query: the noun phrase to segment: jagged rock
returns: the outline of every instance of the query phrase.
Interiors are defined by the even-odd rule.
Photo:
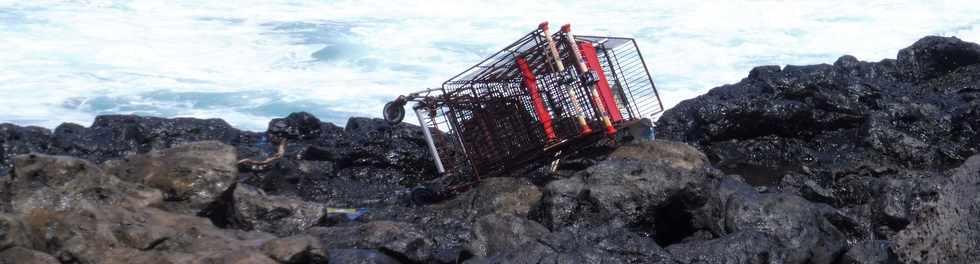
[[[260,171],[239,168],[240,174],[240,182],[257,187],[270,194],[275,195],[296,196],[303,197],[309,200],[327,200],[322,197],[325,188],[330,188],[332,181],[337,180],[333,162],[325,161],[297,160],[287,157],[266,166]]]
[[[280,263],[258,252],[250,251],[245,252],[236,252],[232,254],[225,254],[220,258],[212,260],[218,263],[241,264],[275,264]]]
[[[387,139],[399,138],[406,139],[422,139],[422,132],[419,127],[405,123],[395,124],[391,124],[379,118],[371,118],[351,117],[345,126],[345,132],[349,134],[356,141],[360,141],[378,143],[383,143]]]
[[[337,249],[335,250],[330,250],[329,254],[328,263],[338,263],[361,264],[400,264],[403,263],[394,258],[376,250],[362,249]]]
[[[621,159],[642,160],[663,162],[676,169],[697,171],[698,170],[703,170],[708,163],[707,158],[700,152],[686,144],[675,142],[661,140],[652,142],[640,142],[621,146],[608,155],[608,159]]]
[[[659,138],[688,142],[703,151],[712,163],[725,173],[741,175],[749,184],[766,188],[768,192],[788,192],[839,208],[834,225],[851,241],[874,239],[892,239],[909,229],[916,220],[917,208],[944,191],[938,178],[944,178],[942,171],[959,166],[969,157],[980,152],[980,107],[976,102],[980,91],[980,46],[954,38],[928,37],[899,52],[898,60],[887,59],[877,62],[865,62],[851,56],[843,56],[832,65],[758,67],[738,83],[718,87],[696,98],[684,101],[664,113],[656,124]],[[713,208],[696,214],[696,219],[716,219],[725,209]],[[717,237],[728,233],[716,223],[699,224],[696,228],[709,228]],[[945,255],[946,250],[913,253],[904,254],[929,255],[934,254]]]
[[[810,202],[799,196],[781,192],[759,193],[750,185],[734,177],[722,177],[707,185],[709,196],[703,206],[692,210],[691,228],[697,230],[707,230],[711,235],[685,242],[683,255],[676,255],[681,262],[688,263],[702,261],[709,263],[769,263],[770,259],[780,263],[833,263],[844,250],[848,239],[866,237],[861,222],[848,213],[839,211],[825,204]],[[725,248],[731,246],[733,251],[717,251],[693,252],[702,247],[711,247]],[[723,262],[727,259],[738,259],[739,261]],[[674,254],[673,245],[669,249]]]
[[[235,183],[237,178],[237,162],[234,147],[213,141],[204,141],[185,144],[170,149],[158,150],[149,153],[130,156],[125,159],[109,161],[105,165],[107,173],[114,175],[124,180],[143,184],[163,191],[163,199],[168,202],[169,208],[186,213],[196,213],[206,206]]]
[[[689,215],[684,211],[700,206],[705,197],[704,188],[709,177],[706,159],[696,150],[684,144],[664,141],[654,141],[620,148],[607,159],[577,174],[572,178],[555,181],[548,184],[541,202],[535,212],[535,218],[553,230],[572,225],[600,225],[628,226],[655,231],[657,221],[664,225],[672,221],[684,222]],[[683,234],[667,235],[669,229],[683,233],[687,231],[682,227],[672,227],[660,226],[665,233],[660,235],[665,241],[683,238]]]
[[[909,47],[901,50],[898,54],[898,59],[897,64],[901,72],[909,78],[916,80],[926,80],[947,74],[961,67],[976,64],[980,64],[980,46],[974,43],[966,42],[954,37],[946,37],[930,36],[921,39]]]
[[[278,137],[292,140],[295,139],[300,139],[304,140],[309,139],[319,138],[321,134],[321,121],[314,116],[306,112],[290,113],[286,118],[278,118],[270,121],[267,133]]]
[[[511,214],[526,218],[534,205],[540,201],[542,194],[540,188],[532,184],[529,180],[522,178],[509,178],[497,177],[482,180],[476,187],[469,191],[450,200],[434,205],[434,207],[447,209],[452,208],[464,208],[473,209],[470,213],[474,218],[494,213],[501,214]]]
[[[433,253],[433,258],[436,262],[453,263],[461,259],[465,259],[473,255],[464,247],[475,239],[473,233],[474,224],[480,217],[490,214],[511,214],[524,218],[539,199],[541,195],[540,190],[526,179],[508,178],[489,178],[482,181],[467,192],[440,203],[414,207],[405,207],[399,206],[383,208],[368,208],[368,212],[358,221],[399,221],[412,223],[430,236],[437,246]],[[326,224],[333,225],[346,222],[346,219]]]
[[[57,211],[62,211],[74,208],[84,208],[100,205],[127,206],[141,207],[161,203],[162,195],[158,190],[120,180],[114,177],[105,175],[101,169],[90,162],[77,158],[62,156],[53,156],[38,154],[29,154],[13,157],[14,170],[9,180],[9,203],[13,212],[22,214],[37,208],[42,208]]]
[[[0,177],[8,175],[11,163],[10,159],[17,155],[32,153],[47,153],[49,149],[48,146],[51,136],[51,132],[47,129],[38,127],[21,127],[5,123],[0,125]]]
[[[832,263],[843,251],[846,243],[844,234],[835,227],[825,215],[834,208],[813,204],[798,196],[775,193],[767,193],[759,194],[752,192],[734,194],[728,199],[726,213],[724,218],[726,231],[733,233],[744,231],[760,232],[772,238],[773,242],[784,249],[783,260],[787,263]]]
[[[490,214],[476,220],[474,231],[474,238],[467,247],[471,253],[477,256],[483,257],[495,255],[504,252],[514,250],[523,244],[530,242],[535,241],[549,232],[547,228],[537,222],[511,215]]]
[[[607,226],[600,226],[593,229],[566,229],[559,232],[548,233],[533,241],[529,241],[497,254],[485,258],[477,257],[464,263],[611,263],[675,263],[669,253],[662,249],[652,239],[624,229]]]
[[[113,244],[119,243],[104,226],[100,228],[97,218],[102,217],[109,217],[93,210],[85,209],[77,209],[59,212],[51,211],[41,208],[35,208],[23,216],[25,225],[31,230],[30,236],[34,244],[39,245],[36,249],[52,255],[58,258],[60,262],[106,263],[105,255]]]
[[[91,127],[86,128],[76,124],[66,123],[56,128],[52,140],[51,145],[56,154],[70,155],[88,159],[95,162],[101,162],[111,159],[120,158],[133,153],[144,153],[153,150],[164,149],[191,142],[212,140],[232,144],[237,141],[241,132],[220,119],[166,118],[138,116],[134,115],[105,115],[96,117]]]
[[[881,191],[874,203],[875,212],[879,221],[893,230],[898,231],[903,229],[910,223],[909,213],[914,189],[916,184],[911,181],[905,180],[887,180],[883,182]]]
[[[674,244],[695,233],[691,212],[705,203],[708,196],[705,192],[712,181],[715,173],[709,166],[705,157],[696,150],[686,145],[668,141],[639,142],[623,146],[609,154],[608,158],[570,178],[554,181],[547,185],[540,203],[532,210],[531,217],[540,221],[553,231],[534,241],[529,241],[511,250],[473,260],[475,263],[671,263],[671,257],[658,244]]]
[[[271,165],[272,169],[262,168],[254,172],[246,170],[245,182],[259,187],[271,194],[297,195],[306,200],[323,202],[334,201],[336,206],[352,206],[373,204],[389,194],[418,184],[435,176],[419,127],[406,124],[391,125],[380,119],[353,118],[346,129],[327,123],[319,123],[319,136],[310,138],[316,130],[314,117],[301,113],[296,113],[281,120],[291,124],[290,131],[300,131],[306,136],[288,141],[286,157]],[[67,123],[55,129],[54,133],[42,128],[30,127],[26,128],[5,124],[0,129],[0,177],[7,172],[9,157],[30,152],[71,155],[98,163],[139,153],[168,148],[194,141],[213,140],[236,146],[236,152],[244,158],[265,158],[275,152],[277,146],[266,133],[255,133],[236,130],[220,119],[175,118],[171,119],[125,115],[108,115],[98,117],[91,127]],[[377,186],[377,190],[343,193],[342,190],[364,185]],[[331,157],[322,157],[314,151],[304,151],[308,148],[323,150]],[[309,169],[295,169],[305,163]],[[346,176],[339,180],[334,175]]]
[[[749,231],[734,233],[718,239],[671,245],[667,249],[677,262],[686,264],[693,263],[750,263],[754,264],[777,263],[791,263],[786,261],[785,252],[768,236],[759,232]]]
[[[201,215],[209,217],[216,225],[228,228],[236,228],[244,230],[258,230],[270,233],[283,237],[300,233],[318,223],[324,216],[326,207],[320,204],[312,203],[289,197],[268,195],[261,190],[247,185],[240,184],[234,186],[204,210]]]
[[[476,198],[474,205],[477,211],[477,215],[484,215],[492,213],[503,214],[512,214],[521,217],[526,217],[532,208],[541,198],[542,194],[538,187],[532,184],[525,179],[515,178],[491,178],[481,182],[479,187],[475,191]]]
[[[893,251],[891,242],[882,240],[870,240],[866,241],[862,241],[854,245],[843,255],[838,263],[843,264],[894,264],[899,263],[897,257]]]
[[[352,138],[353,148],[349,156],[343,157],[338,162],[341,167],[378,165],[393,166],[400,168],[404,173],[419,174],[431,173],[431,158],[428,153],[421,129],[417,126],[401,123],[403,124],[392,125],[382,119],[350,118],[345,128],[346,133]]]
[[[4,250],[0,250],[0,264],[45,264],[58,263],[58,260],[52,256],[44,253],[21,247],[14,247]]]
[[[554,232],[541,240],[551,248],[555,248],[560,255],[555,259],[577,259],[576,263],[673,263],[672,258],[668,252],[659,246],[655,240],[647,235],[624,228],[620,228],[608,226],[590,228],[575,228]],[[557,263],[566,263],[564,260]]]
[[[271,240],[262,245],[263,252],[276,261],[283,263],[327,263],[327,251],[316,238],[308,235],[299,235]]]
[[[99,163],[112,159],[120,158],[130,154],[147,152],[151,150],[168,148],[185,143],[197,141],[214,140],[237,145],[245,138],[254,137],[251,133],[239,131],[220,119],[166,118],[137,116],[133,115],[104,115],[97,117],[90,128],[71,123],[65,123],[57,127],[53,132],[45,128],[33,127],[20,127],[10,124],[0,124],[0,176],[6,175],[11,164],[9,158],[17,155],[33,153],[56,155],[68,155]]]
[[[911,222],[893,238],[895,252],[901,261],[907,263],[980,263],[980,225],[977,221],[977,217],[980,213],[980,154],[970,158],[961,166],[949,172],[949,177],[931,178],[927,184],[937,186],[934,191],[918,194],[911,198],[916,202],[911,207],[910,218]]]
[[[19,246],[24,247],[33,247],[28,237],[28,231],[21,221],[13,215],[5,214],[0,214],[0,251],[10,248]]]
[[[175,213],[196,214],[224,194],[236,194],[245,200],[239,201],[236,213],[255,220],[254,228],[284,235],[297,232],[316,222],[323,206],[345,207],[371,205],[373,210],[390,210],[383,207],[400,206],[401,193],[407,193],[409,187],[434,174],[418,127],[404,125],[371,127],[385,122],[378,120],[354,120],[360,127],[353,126],[348,128],[355,136],[329,123],[319,123],[319,137],[300,136],[289,141],[285,158],[272,164],[273,170],[245,172],[242,182],[254,183],[271,192],[245,188],[228,189],[237,177],[236,153],[261,158],[276,146],[261,134],[238,131],[219,120],[170,119],[130,116],[102,116],[89,128],[72,124],[61,125],[52,136],[48,130],[5,125],[16,131],[4,134],[4,154],[33,152],[71,154],[96,162],[108,160],[103,166],[106,176],[99,172],[88,178],[124,179],[118,184],[126,184],[156,192],[156,206]],[[238,259],[232,254],[248,248],[234,242],[224,250],[202,252],[196,248],[170,249],[168,241],[174,241],[172,228],[152,222],[114,231],[121,236],[116,242],[108,239],[90,241],[92,246],[85,249],[57,249],[61,257],[78,259],[70,252],[75,252],[87,258],[106,261],[155,263],[154,258],[160,262],[183,263],[214,261],[224,262],[264,259],[249,253]],[[48,214],[58,216],[56,223],[61,224],[65,214],[80,218],[84,215],[122,214],[118,212],[101,212],[102,205],[111,205],[115,196],[110,196],[108,202],[84,202],[86,206],[75,206]],[[447,244],[447,249],[435,249],[425,231],[415,229],[417,236],[425,236],[427,248],[413,254],[440,261],[459,257],[462,243]],[[310,160],[302,150],[310,144],[337,153],[337,158],[325,161]],[[516,212],[525,211],[531,202],[503,198],[488,205]],[[1,176],[0,199],[7,201],[13,181]],[[315,131],[309,118],[300,118],[296,131]],[[273,196],[274,193],[327,202],[319,205],[283,197]],[[142,203],[127,205],[126,210],[147,210],[139,207],[151,205],[153,199],[144,199]],[[237,146],[237,150],[215,143],[188,143],[192,141],[210,139]],[[122,243],[127,247],[103,250],[104,254],[94,254],[107,244]],[[14,142],[29,135],[33,137],[27,142]],[[441,218],[430,218],[447,224],[459,221],[445,221]],[[532,193],[525,186],[520,195]],[[154,248],[153,253],[143,252],[144,248]],[[13,208],[0,208],[3,212],[12,212]],[[387,247],[398,248],[397,243],[393,242]],[[395,258],[403,258],[400,253],[392,253]],[[94,222],[103,222],[103,218],[95,218]],[[190,246],[198,242],[181,242]],[[205,147],[186,147],[199,144]],[[285,214],[286,208],[295,210]],[[112,160],[128,155],[126,159]],[[13,204],[4,202],[2,207]]]
[[[802,186],[801,194],[810,201],[823,203],[830,204],[834,204],[837,200],[832,190],[827,189],[820,185],[816,182],[812,180],[805,180]]]
[[[413,225],[408,223],[384,221],[375,221],[366,223],[348,226],[326,227],[316,227],[309,229],[307,233],[316,237],[322,242],[324,246],[333,252],[333,249],[370,248],[379,249],[396,258],[402,258],[417,262],[430,262],[433,257],[435,246],[431,238],[425,233]]]
[[[980,60],[977,45],[953,38],[927,37],[901,52],[898,61],[861,62],[850,56],[841,57],[834,65],[787,66],[780,70],[775,67],[756,68],[749,76],[738,83],[715,88],[704,95],[682,102],[668,111],[657,121],[658,137],[691,143],[706,153],[721,169],[734,174],[742,167],[753,166],[776,171],[801,172],[799,164],[810,168],[815,176],[830,179],[834,173],[858,170],[860,166],[891,167],[906,169],[952,168],[977,152],[976,112],[971,110],[970,98],[979,91],[976,81],[980,76]]]
[[[320,202],[342,207],[374,207],[402,202],[400,193],[406,193],[408,189],[436,176],[420,127],[404,124],[392,125],[381,119],[351,118],[343,131],[324,134],[317,143],[303,147],[295,156],[305,162],[319,162],[329,164],[329,168],[318,169],[312,174],[294,169],[297,161],[283,161],[287,166],[278,165],[268,174],[291,175],[299,175],[292,178],[302,178],[302,184],[297,185],[297,195],[306,200]],[[271,192],[269,188],[262,187],[271,193],[282,193],[282,191]]]
[[[755,193],[757,191],[738,177],[724,177],[709,184],[710,193],[705,204],[691,212],[691,226],[697,229],[710,231],[712,234],[723,235],[728,233],[726,218],[728,202],[731,198],[738,195]]]
[[[23,216],[23,221],[30,231],[29,237],[39,250],[55,256],[62,262],[101,263],[125,263],[130,261],[163,258],[152,263],[184,263],[223,259],[249,251],[258,252],[258,245],[273,236],[261,233],[247,233],[221,230],[211,224],[207,219],[171,213],[153,208],[139,208],[99,207],[56,212],[39,208],[31,211]]]

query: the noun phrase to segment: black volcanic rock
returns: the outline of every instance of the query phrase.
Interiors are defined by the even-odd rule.
[[[941,169],[955,167],[977,151],[979,112],[975,94],[980,93],[980,60],[971,59],[978,50],[977,45],[952,38],[929,37],[902,51],[900,61],[886,60],[876,63],[860,62],[850,56],[841,57],[834,65],[788,66],[780,70],[775,67],[757,67],[747,78],[736,84],[718,87],[699,97],[682,102],[664,114],[657,124],[659,137],[688,142],[705,151],[709,158],[723,170],[736,171],[752,166],[763,167],[774,172],[799,171],[806,165],[820,175],[842,170],[857,171],[860,166],[884,167],[893,166],[905,169]],[[915,70],[914,79],[908,80],[899,68],[920,67],[934,68],[942,62],[952,60],[941,70]],[[958,53],[966,57],[948,57]]]
[[[980,92],[980,62],[975,59],[978,45],[951,38],[928,37],[903,50],[898,61],[861,62],[850,56],[841,57],[834,65],[759,67],[739,83],[716,88],[701,96],[682,102],[664,114],[657,124],[659,134],[662,138],[685,141],[704,151],[712,163],[727,173],[740,174],[753,184],[772,186],[797,193],[801,187],[813,197],[842,207],[866,203],[888,181],[876,180],[883,177],[905,179],[918,177],[958,166],[980,148],[980,101],[975,100]],[[799,182],[781,181],[785,175],[795,175]],[[833,195],[816,193],[822,188],[833,190]],[[850,191],[856,188],[871,191],[863,193]]]
[[[326,247],[346,249],[369,248],[377,248],[388,252],[395,257],[418,263],[428,263],[433,262],[435,243],[426,232],[409,223],[386,221],[375,221],[351,226],[335,227],[317,227],[310,229],[307,233],[319,239]]]
[[[70,155],[89,159],[98,162],[121,157],[127,154],[147,152],[154,149],[163,149],[190,142],[210,140],[218,141],[227,144],[234,144],[241,132],[220,119],[207,119],[177,118],[171,119],[130,115],[108,115],[97,117],[91,127],[86,128],[75,124],[67,123],[56,128],[50,145],[56,152],[51,154]]]
[[[810,203],[798,196],[778,193],[771,193],[759,194],[752,192],[737,194],[728,199],[724,220],[726,233],[736,233],[742,231],[753,231],[762,233],[771,238],[772,244],[779,247],[782,252],[782,259],[787,263],[832,263],[845,248],[845,235],[835,227],[826,215],[831,214],[833,209]]]
[[[549,233],[548,229],[539,223],[523,218],[512,215],[506,215],[491,214],[480,218],[476,222],[474,230],[474,238],[467,247],[474,255],[482,257],[490,256],[502,253],[519,247],[525,243],[536,241],[545,235]]]
[[[899,69],[908,79],[915,80],[926,80],[945,75],[961,67],[977,64],[980,64],[980,45],[962,41],[954,37],[950,38],[933,36],[929,36],[919,40],[911,46],[898,52],[898,61],[897,65]]]
[[[11,163],[11,158],[19,154],[34,153],[49,153],[49,143],[51,139],[51,132],[46,129],[38,127],[21,127],[10,124],[0,124],[0,177],[8,174]]]
[[[267,132],[269,134],[288,139],[310,139],[319,138],[321,133],[321,121],[314,116],[305,112],[300,112],[296,113],[292,113],[285,118],[271,119]]]
[[[964,250],[975,246],[955,247],[946,245],[965,242],[980,234],[959,215],[977,208],[977,201],[962,193],[964,187],[951,188],[946,171],[958,167],[980,151],[980,76],[980,46],[954,38],[926,37],[899,52],[898,60],[885,59],[879,62],[862,62],[851,56],[843,56],[832,65],[757,67],[741,82],[715,88],[696,98],[684,101],[666,112],[657,123],[658,137],[686,142],[703,151],[714,166],[764,190],[795,195],[836,208],[823,215],[847,240],[891,240],[901,261],[932,263],[967,263],[965,256],[978,255]],[[871,246],[840,248],[840,237],[828,242],[818,242],[833,254],[846,253],[848,261],[862,261],[882,252],[867,252]],[[925,204],[939,204],[949,210],[931,211],[922,209]],[[709,204],[725,201],[730,205],[732,197],[711,198]],[[713,209],[700,213],[704,215],[719,214],[727,210]],[[792,215],[791,210],[781,210],[780,218]],[[919,241],[938,241],[925,247]],[[955,235],[945,232],[952,229],[961,230]],[[749,199],[753,203],[767,200]],[[726,193],[720,189],[714,195]]]
[[[859,242],[850,248],[845,254],[841,256],[839,263],[844,264],[890,264],[899,263],[897,258],[892,249],[892,242],[881,240],[871,240]]]
[[[758,232],[747,231],[732,234],[718,239],[707,241],[700,241],[670,246],[668,250],[679,263],[689,264],[694,263],[751,263],[755,264],[772,263],[785,263],[785,252],[770,237]]]
[[[706,158],[696,150],[684,144],[673,142],[659,141],[653,143],[626,145],[613,152],[609,158],[569,178],[551,182],[547,185],[541,202],[534,213],[537,219],[553,230],[560,230],[567,227],[607,225],[622,227],[631,227],[651,232],[662,241],[678,240],[686,236],[684,228],[658,226],[674,221],[684,221],[691,216],[686,210],[701,206],[705,201],[705,190],[712,172]],[[656,234],[657,227],[662,232],[679,232],[668,234]],[[657,210],[670,210],[671,214],[660,214]],[[661,215],[659,220],[653,215]]]

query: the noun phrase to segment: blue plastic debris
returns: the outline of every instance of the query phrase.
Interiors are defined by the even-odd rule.
[[[326,208],[326,213],[331,214],[344,214],[347,218],[347,219],[352,221],[357,219],[366,213],[369,210],[366,208]]]

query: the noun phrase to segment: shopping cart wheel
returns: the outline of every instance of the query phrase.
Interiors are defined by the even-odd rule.
[[[395,100],[397,101],[392,101],[385,104],[383,111],[383,116],[385,120],[391,124],[396,124],[401,123],[405,115],[404,107],[405,103],[404,101]]]
[[[413,189],[411,193],[411,197],[413,202],[418,205],[423,205],[430,204],[440,201],[440,195],[434,190],[428,187],[424,186],[420,186]]]

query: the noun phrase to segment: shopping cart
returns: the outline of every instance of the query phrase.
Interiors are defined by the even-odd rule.
[[[650,129],[650,119],[663,111],[661,100],[634,39],[618,37],[574,36],[568,24],[555,33],[550,32],[546,21],[538,28],[481,62],[446,81],[439,87],[401,96],[385,105],[383,113],[386,120],[397,124],[404,119],[406,102],[417,102],[413,107],[438,172],[443,174],[435,188],[420,188],[412,195],[418,200],[430,196],[444,196],[461,190],[485,177],[498,176],[534,161],[560,158],[562,151],[605,138],[621,138],[626,134],[637,134],[637,126]]]

